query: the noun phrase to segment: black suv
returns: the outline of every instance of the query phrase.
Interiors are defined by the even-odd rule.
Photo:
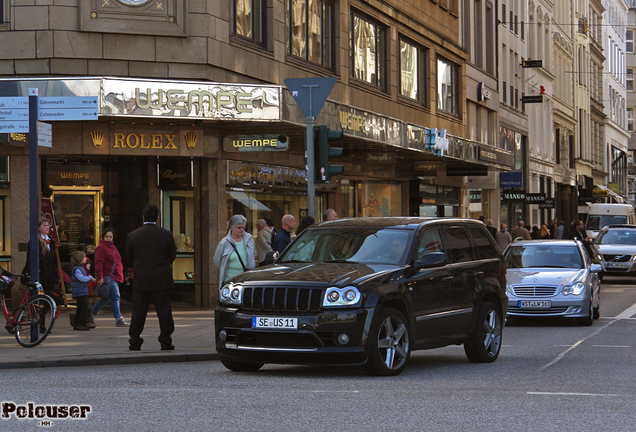
[[[463,344],[468,360],[475,362],[493,362],[499,355],[507,306],[505,267],[502,254],[484,225],[479,221],[455,218],[396,218],[341,219],[313,225],[296,238],[273,264],[243,273],[221,287],[215,317],[216,348],[222,363],[229,369],[236,371],[255,371],[265,363],[364,365],[369,373],[377,375],[398,375],[405,367],[412,350],[436,348],[453,344]]]

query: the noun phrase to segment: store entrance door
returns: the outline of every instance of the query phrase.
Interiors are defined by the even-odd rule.
[[[68,272],[70,265],[70,257],[73,251],[82,250],[91,258],[93,254],[101,236],[101,214],[103,186],[78,186],[74,187],[50,186],[53,191],[51,198],[56,226],[60,241],[60,260],[63,270]]]

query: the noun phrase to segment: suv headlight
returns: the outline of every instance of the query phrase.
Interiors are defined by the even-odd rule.
[[[341,288],[331,287],[327,288],[323,302],[323,307],[352,306],[358,306],[361,302],[361,292],[355,287],[349,287]]]
[[[219,292],[219,303],[225,305],[240,306],[242,302],[243,287],[240,285],[232,283],[223,286]]]
[[[563,295],[581,295],[585,293],[586,289],[585,284],[581,282],[580,282],[573,284],[574,285],[564,287],[563,291]]]

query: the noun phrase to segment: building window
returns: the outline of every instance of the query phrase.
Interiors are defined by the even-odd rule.
[[[502,89],[503,103],[505,104],[507,100],[507,86],[505,81],[503,81]]]
[[[634,109],[632,108],[627,108],[627,128],[628,130],[633,132],[634,130]]]
[[[632,91],[634,90],[633,85],[633,68],[627,68],[626,71],[626,88],[628,91]]]
[[[502,3],[502,10],[501,19],[501,23],[503,27],[506,27],[506,5]]]
[[[328,68],[333,68],[334,15],[333,10],[333,4],[322,0],[288,0],[289,11],[288,16],[289,37],[288,46],[288,53],[295,57],[301,58]]]
[[[514,15],[514,34],[518,36],[518,16],[516,15]]]
[[[509,90],[510,102],[510,106],[513,107],[514,107],[514,87],[511,85],[510,84]]]
[[[634,53],[634,30],[632,29],[627,29],[626,32],[626,52],[629,53]]]
[[[524,41],[525,41],[525,28],[524,21],[521,21],[520,25],[521,31],[521,40]]]
[[[405,40],[400,40],[400,95],[420,101],[424,101],[424,90],[423,81],[425,73],[425,51],[421,48]]]
[[[352,50],[353,76],[358,79],[384,89],[386,88],[386,47],[385,45],[386,33],[385,29],[357,15],[352,15]]]
[[[266,31],[265,27],[266,19],[266,0],[233,0],[235,14],[234,27],[234,33],[238,36],[244,37],[251,40],[256,43],[265,45],[265,36]]]
[[[513,20],[514,15],[512,10],[510,10],[509,13],[509,19],[510,29],[511,33],[514,33],[514,29]]]
[[[457,98],[456,77],[457,67],[444,59],[438,58],[437,62],[438,100],[438,109],[445,111],[453,115],[457,115]]]

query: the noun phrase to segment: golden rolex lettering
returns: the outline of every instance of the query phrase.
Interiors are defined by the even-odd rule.
[[[113,133],[113,148],[125,148],[127,147],[133,149],[164,149],[177,150],[178,148],[175,139],[179,135],[167,134],[151,134],[149,140],[146,139],[147,135],[132,133],[125,135],[122,133]],[[197,139],[196,134],[186,134],[186,139],[189,143],[188,148],[193,149]]]

